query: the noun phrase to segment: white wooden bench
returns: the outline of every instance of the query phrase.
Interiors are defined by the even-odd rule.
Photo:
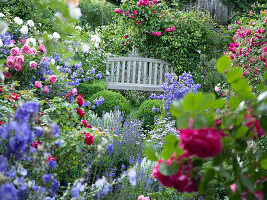
[[[131,90],[150,91],[163,91],[161,86],[165,80],[165,73],[173,73],[173,67],[168,62],[161,60],[149,58],[133,57],[107,57],[106,66],[106,81],[108,89]]]

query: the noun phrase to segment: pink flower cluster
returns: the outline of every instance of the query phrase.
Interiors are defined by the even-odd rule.
[[[152,6],[152,4],[157,4],[157,0],[152,0],[151,2],[148,0],[140,0],[137,4],[138,7],[143,6],[141,5],[148,6]]]
[[[117,13],[121,13],[123,11],[119,8],[120,9],[117,8],[113,10],[115,11],[113,12]]]
[[[150,200],[149,196],[145,197],[144,195],[140,195],[137,200]]]
[[[173,32],[177,29],[175,27],[171,26],[170,28],[166,28],[165,31],[166,33],[171,32]]]
[[[161,32],[152,32],[152,35],[155,36],[160,36],[161,34]]]

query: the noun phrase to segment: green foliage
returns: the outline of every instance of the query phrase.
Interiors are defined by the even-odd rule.
[[[114,11],[113,11],[115,7],[113,4],[105,2],[104,0],[81,0],[79,6],[81,8],[82,16],[80,19],[80,22],[82,26],[84,26],[88,25],[93,29],[99,26],[102,26],[110,24],[112,22],[112,18],[114,15]]]
[[[104,90],[102,90],[91,96],[90,100],[91,104],[97,98],[98,100],[101,96],[102,97],[104,98],[104,102],[100,106],[96,106],[96,107],[94,110],[95,114],[96,112],[98,116],[102,116],[103,112],[103,111],[108,112],[115,110],[118,107],[120,111],[123,111],[126,117],[129,114],[130,110],[130,105],[126,98],[124,97],[120,94],[115,92]]]
[[[156,115],[157,117],[160,113],[159,111],[157,112],[153,112],[153,107],[157,107],[160,111],[163,105],[164,101],[160,100],[147,100],[142,103],[142,104],[139,108],[137,114],[137,118],[141,119],[139,120],[144,120],[143,127],[148,128],[154,125],[154,119]]]
[[[83,96],[84,99],[88,99],[94,94],[102,90],[105,90],[107,87],[105,80],[97,80],[93,81],[93,83],[80,83],[77,87],[78,94],[84,95]]]

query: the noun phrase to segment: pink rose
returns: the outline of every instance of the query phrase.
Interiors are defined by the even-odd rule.
[[[145,197],[143,196],[145,195],[140,195],[137,200],[150,200],[149,196]]]
[[[5,74],[5,78],[8,78],[12,76],[12,73],[10,72],[6,72]]]
[[[156,13],[155,9],[153,12],[154,13]]]
[[[46,49],[44,45],[42,44],[40,44],[39,49],[40,52],[44,54],[46,54]]]
[[[13,68],[15,63],[13,59],[7,59],[7,67],[12,68]]]
[[[29,53],[30,53],[31,49],[29,45],[25,45],[21,48],[21,52],[26,54]]]
[[[152,3],[157,4],[157,0],[152,0]]]
[[[73,88],[70,93],[71,93],[72,97],[73,96],[77,95],[77,89],[75,88]]]
[[[37,54],[37,50],[35,48],[31,48],[31,54],[36,55]]]
[[[27,43],[26,42],[26,39],[22,39],[21,42],[23,44]]]
[[[20,52],[19,49],[20,48],[13,48],[10,50],[10,54],[13,56],[18,56]]]
[[[57,81],[57,77],[55,75],[51,75],[50,77],[49,75],[49,79],[51,83],[53,83]]]
[[[94,139],[92,135],[89,134],[91,133],[87,133],[85,136],[84,140],[86,144],[90,146],[91,145],[94,143]]]
[[[217,154],[221,152],[222,148],[222,144],[220,136],[220,133],[217,132],[217,130],[218,129],[206,127],[208,128],[196,129],[187,129],[183,130],[179,129],[181,142],[180,147],[185,150],[190,154],[192,155],[196,155],[201,158],[215,157]]]
[[[22,65],[24,62],[24,56],[22,55],[18,56],[15,57],[15,62],[18,64]]]
[[[17,71],[21,71],[22,70],[22,66],[20,64],[16,63],[15,62],[14,69]]]
[[[140,7],[141,5],[140,1],[139,3],[138,1],[137,6]]]
[[[46,94],[49,93],[49,88],[45,86],[44,89],[44,91],[42,91]]]
[[[42,87],[42,86],[41,82],[37,81],[35,81],[35,87],[38,89]]]
[[[254,193],[253,191],[253,195],[257,198],[256,199],[260,200],[264,200],[264,193],[261,191],[255,191]],[[241,200],[247,200],[246,195],[249,193],[247,192],[242,192],[241,195]]]
[[[38,64],[34,61],[30,61],[29,66],[31,67],[29,68],[35,69],[37,65]]]

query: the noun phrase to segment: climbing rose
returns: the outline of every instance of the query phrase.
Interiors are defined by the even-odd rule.
[[[78,95],[77,99],[77,103],[80,105],[78,106],[82,106],[84,102],[83,96],[82,95]]]
[[[27,54],[27,53],[31,53],[31,49],[29,45],[25,45],[21,48],[21,52]]]
[[[24,62],[24,56],[22,55],[18,56],[16,56],[15,59],[15,63],[22,65]]]
[[[43,144],[39,141],[36,141],[32,142],[31,146],[37,149],[38,145],[39,145]]]
[[[14,69],[17,71],[21,71],[22,70],[22,66],[20,64],[16,63],[15,64]]]
[[[49,156],[46,161],[47,164],[49,161],[55,161],[56,162],[55,158],[51,156]]]
[[[91,145],[93,144],[94,140],[93,136],[91,135],[89,134],[91,133],[87,133],[85,136],[85,140],[84,138],[86,144],[90,146]]]
[[[50,77],[49,75],[49,79],[51,83],[53,83],[57,81],[57,77],[55,75],[51,75]]]
[[[41,82],[37,81],[35,81],[35,87],[38,89],[42,87],[42,86]]]
[[[191,129],[179,130],[181,136],[180,137],[181,140],[180,147],[188,152],[189,154],[196,155],[201,158],[215,157],[217,154],[221,152],[222,148],[222,144],[220,136],[221,134],[217,132],[216,128],[212,128],[206,127],[208,128],[196,129]]]

